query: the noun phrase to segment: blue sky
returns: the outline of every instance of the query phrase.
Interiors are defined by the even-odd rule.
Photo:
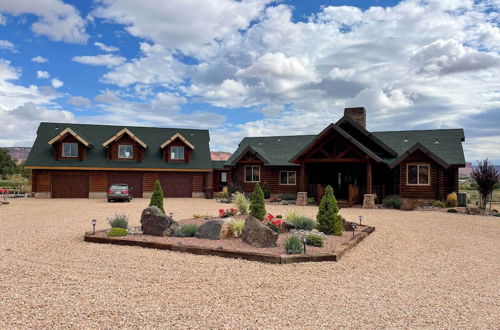
[[[476,1],[466,0],[349,1],[191,0],[179,1],[127,0],[70,1],[53,0],[5,0],[0,2],[0,146],[31,146],[40,121],[96,123],[127,125],[210,128],[212,150],[232,151],[243,136],[306,134],[317,133],[340,117],[345,106],[363,106],[367,109],[368,129],[375,130],[426,129],[463,127],[466,132],[466,158],[472,161],[486,157],[500,163],[500,37],[499,0]]]

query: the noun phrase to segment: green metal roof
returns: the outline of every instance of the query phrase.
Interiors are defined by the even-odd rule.
[[[465,161],[462,143],[464,140],[464,134],[463,129],[439,129],[437,130],[386,131],[382,132],[371,132],[375,137],[394,150],[397,154],[395,157],[382,159],[385,163],[389,164],[403,155],[418,143],[422,145],[427,149],[449,165],[458,166],[465,166]],[[260,153],[262,157],[268,160],[267,166],[298,166],[298,164],[290,163],[290,160],[313,141],[318,135],[298,135],[296,136],[249,137],[245,137],[241,142],[237,150],[226,163],[226,165],[234,165],[234,161],[241,157],[243,152],[249,147]],[[351,135],[350,138],[355,140]]]
[[[26,163],[27,166],[74,167],[119,168],[147,168],[182,169],[212,169],[212,164],[209,147],[210,138],[208,130],[190,129],[122,126],[75,124],[57,123],[50,123],[42,122],[37,131],[37,137]],[[101,144],[124,128],[128,129],[148,146],[144,153],[144,160],[140,162],[128,160],[120,160],[108,161],[106,157],[106,149]],[[55,160],[53,156],[53,147],[47,143],[66,127],[69,127],[91,144],[92,148],[88,152],[87,159],[82,161],[70,159]],[[196,147],[193,151],[191,161],[187,163],[183,162],[165,162],[162,158],[162,153],[159,146],[176,133],[180,134]]]
[[[213,169],[224,169],[224,164],[225,166],[226,161],[222,160],[223,161],[213,161],[212,159],[212,165]]]

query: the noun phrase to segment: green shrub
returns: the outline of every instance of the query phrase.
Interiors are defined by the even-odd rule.
[[[390,195],[385,198],[384,198],[383,202],[382,202],[385,207],[388,207],[396,209],[400,209],[403,203],[401,197],[397,195]]]
[[[271,195],[269,185],[267,182],[264,182],[262,186],[262,190],[264,195],[264,199],[269,199]]]
[[[250,203],[249,201],[244,194],[240,192],[236,192],[235,195],[235,202],[236,206],[241,214],[245,215],[248,214]]]
[[[441,201],[436,200],[436,201],[433,202],[432,206],[440,208],[445,208],[445,203]]]
[[[243,219],[239,219],[241,220],[234,220],[230,222],[230,226],[232,230],[235,237],[240,237],[242,233],[245,224],[245,220]]]
[[[309,231],[313,230],[316,224],[316,223],[313,219],[301,216],[297,217],[296,217],[291,221],[290,221],[294,226],[296,229],[300,229]]]
[[[258,182],[255,186],[254,190],[252,193],[250,203],[250,215],[260,220],[263,220],[266,214],[266,212],[264,202],[264,195],[262,190]]]
[[[276,215],[277,220],[278,219],[282,219],[283,218],[281,214],[277,214],[279,215]]]
[[[458,204],[458,197],[456,193],[455,192],[451,192],[453,193],[448,194],[446,200],[446,206],[449,207],[456,207]]]
[[[306,239],[306,244],[309,245],[318,247],[322,247],[324,244],[324,239],[322,236],[311,234],[309,234]]]
[[[154,191],[151,197],[149,206],[155,206],[159,208],[165,214],[163,202],[164,200],[164,196],[162,188],[160,183],[159,180],[156,180],[154,188]]]
[[[108,232],[107,236],[111,237],[126,236],[128,233],[127,229],[119,227],[114,227]]]
[[[294,235],[291,235],[284,240],[284,247],[287,254],[299,254],[303,252],[303,245],[299,237]]]
[[[315,198],[311,197],[310,196],[307,200],[307,203],[310,205],[316,205],[316,201]]]
[[[283,199],[281,200],[288,201],[295,201],[297,198],[297,194],[291,193],[282,193],[278,195]]]
[[[108,222],[112,228],[122,228],[127,229],[128,227],[128,217],[124,214],[116,214],[114,217],[110,218],[108,218]]]
[[[408,206],[408,210],[412,211],[418,208],[418,202],[415,200],[410,200]]]
[[[456,213],[459,212],[455,209],[448,209],[447,212],[450,213]]]
[[[341,236],[343,229],[342,217],[338,214],[339,210],[335,197],[333,193],[333,188],[328,185],[322,198],[320,203],[319,210],[317,216],[317,226],[318,230],[328,235],[334,235]]]
[[[500,217],[500,213],[497,213],[493,216],[497,217]]]
[[[197,231],[199,226],[198,225],[193,223],[194,224],[189,224],[183,225],[175,232],[175,236],[180,237],[194,237],[194,236]]]

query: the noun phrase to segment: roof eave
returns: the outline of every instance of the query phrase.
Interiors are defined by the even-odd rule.
[[[407,158],[407,157],[413,153],[417,150],[420,150],[426,155],[447,170],[451,166],[434,153],[428,149],[419,142],[417,142],[409,149],[399,157],[389,164],[389,166],[392,170],[394,168]]]

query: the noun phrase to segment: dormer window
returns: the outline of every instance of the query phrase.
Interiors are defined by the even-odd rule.
[[[118,148],[118,158],[127,159],[132,159],[133,157],[133,146],[131,145],[119,145]]]
[[[62,154],[63,157],[78,157],[78,143],[63,143],[62,145],[63,149]]]
[[[171,149],[171,159],[174,160],[184,160],[184,147],[180,146],[172,146]]]

